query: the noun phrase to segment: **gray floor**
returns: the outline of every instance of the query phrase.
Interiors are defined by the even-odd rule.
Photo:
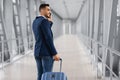
[[[57,49],[59,53],[63,59],[63,67],[62,71],[68,76],[68,80],[96,80],[96,78],[95,71],[94,71],[87,54],[85,52],[83,45],[79,40],[78,42],[78,38],[76,36],[70,35],[65,35],[60,37],[56,39],[55,40],[55,44]],[[3,69],[5,70],[0,70],[0,80],[36,80],[36,74],[37,76],[36,67],[35,61],[33,57],[33,53],[32,53],[16,62],[12,64],[5,68]],[[54,71],[58,71],[59,70],[59,66],[58,62],[55,62]]]

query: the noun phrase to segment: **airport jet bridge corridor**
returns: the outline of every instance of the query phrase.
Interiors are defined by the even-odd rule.
[[[0,80],[37,80],[37,74],[36,63],[34,57],[34,52],[35,40],[32,28],[33,24],[33,20],[37,17],[35,16],[40,16],[39,8],[40,4],[46,3],[50,5],[51,12],[53,24],[52,27],[54,43],[58,53],[59,53],[63,60],[62,68],[62,72],[64,72],[69,80],[120,80],[120,0],[0,0]],[[59,69],[59,63],[55,62],[54,61],[54,66],[53,71],[58,71]]]

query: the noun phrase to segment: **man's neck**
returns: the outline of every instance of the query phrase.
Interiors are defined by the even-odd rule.
[[[44,15],[40,14],[40,16],[44,16],[42,17],[46,18]]]

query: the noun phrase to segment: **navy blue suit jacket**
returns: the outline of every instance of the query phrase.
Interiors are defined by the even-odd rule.
[[[45,18],[42,16],[38,16],[40,17],[36,17],[36,18],[33,22],[33,26],[32,27],[35,38],[35,43],[34,54],[36,57],[43,56],[53,56],[57,54],[57,52],[54,45],[53,40],[53,36],[52,32],[51,27],[53,23],[49,21]]]

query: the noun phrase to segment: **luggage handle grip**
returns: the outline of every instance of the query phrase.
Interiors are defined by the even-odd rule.
[[[60,60],[60,73],[62,69],[62,58],[60,58],[59,62]],[[54,59],[54,61],[55,61],[55,60]]]
[[[62,58],[58,59],[61,61],[62,61]],[[55,62],[55,59],[54,60]]]

